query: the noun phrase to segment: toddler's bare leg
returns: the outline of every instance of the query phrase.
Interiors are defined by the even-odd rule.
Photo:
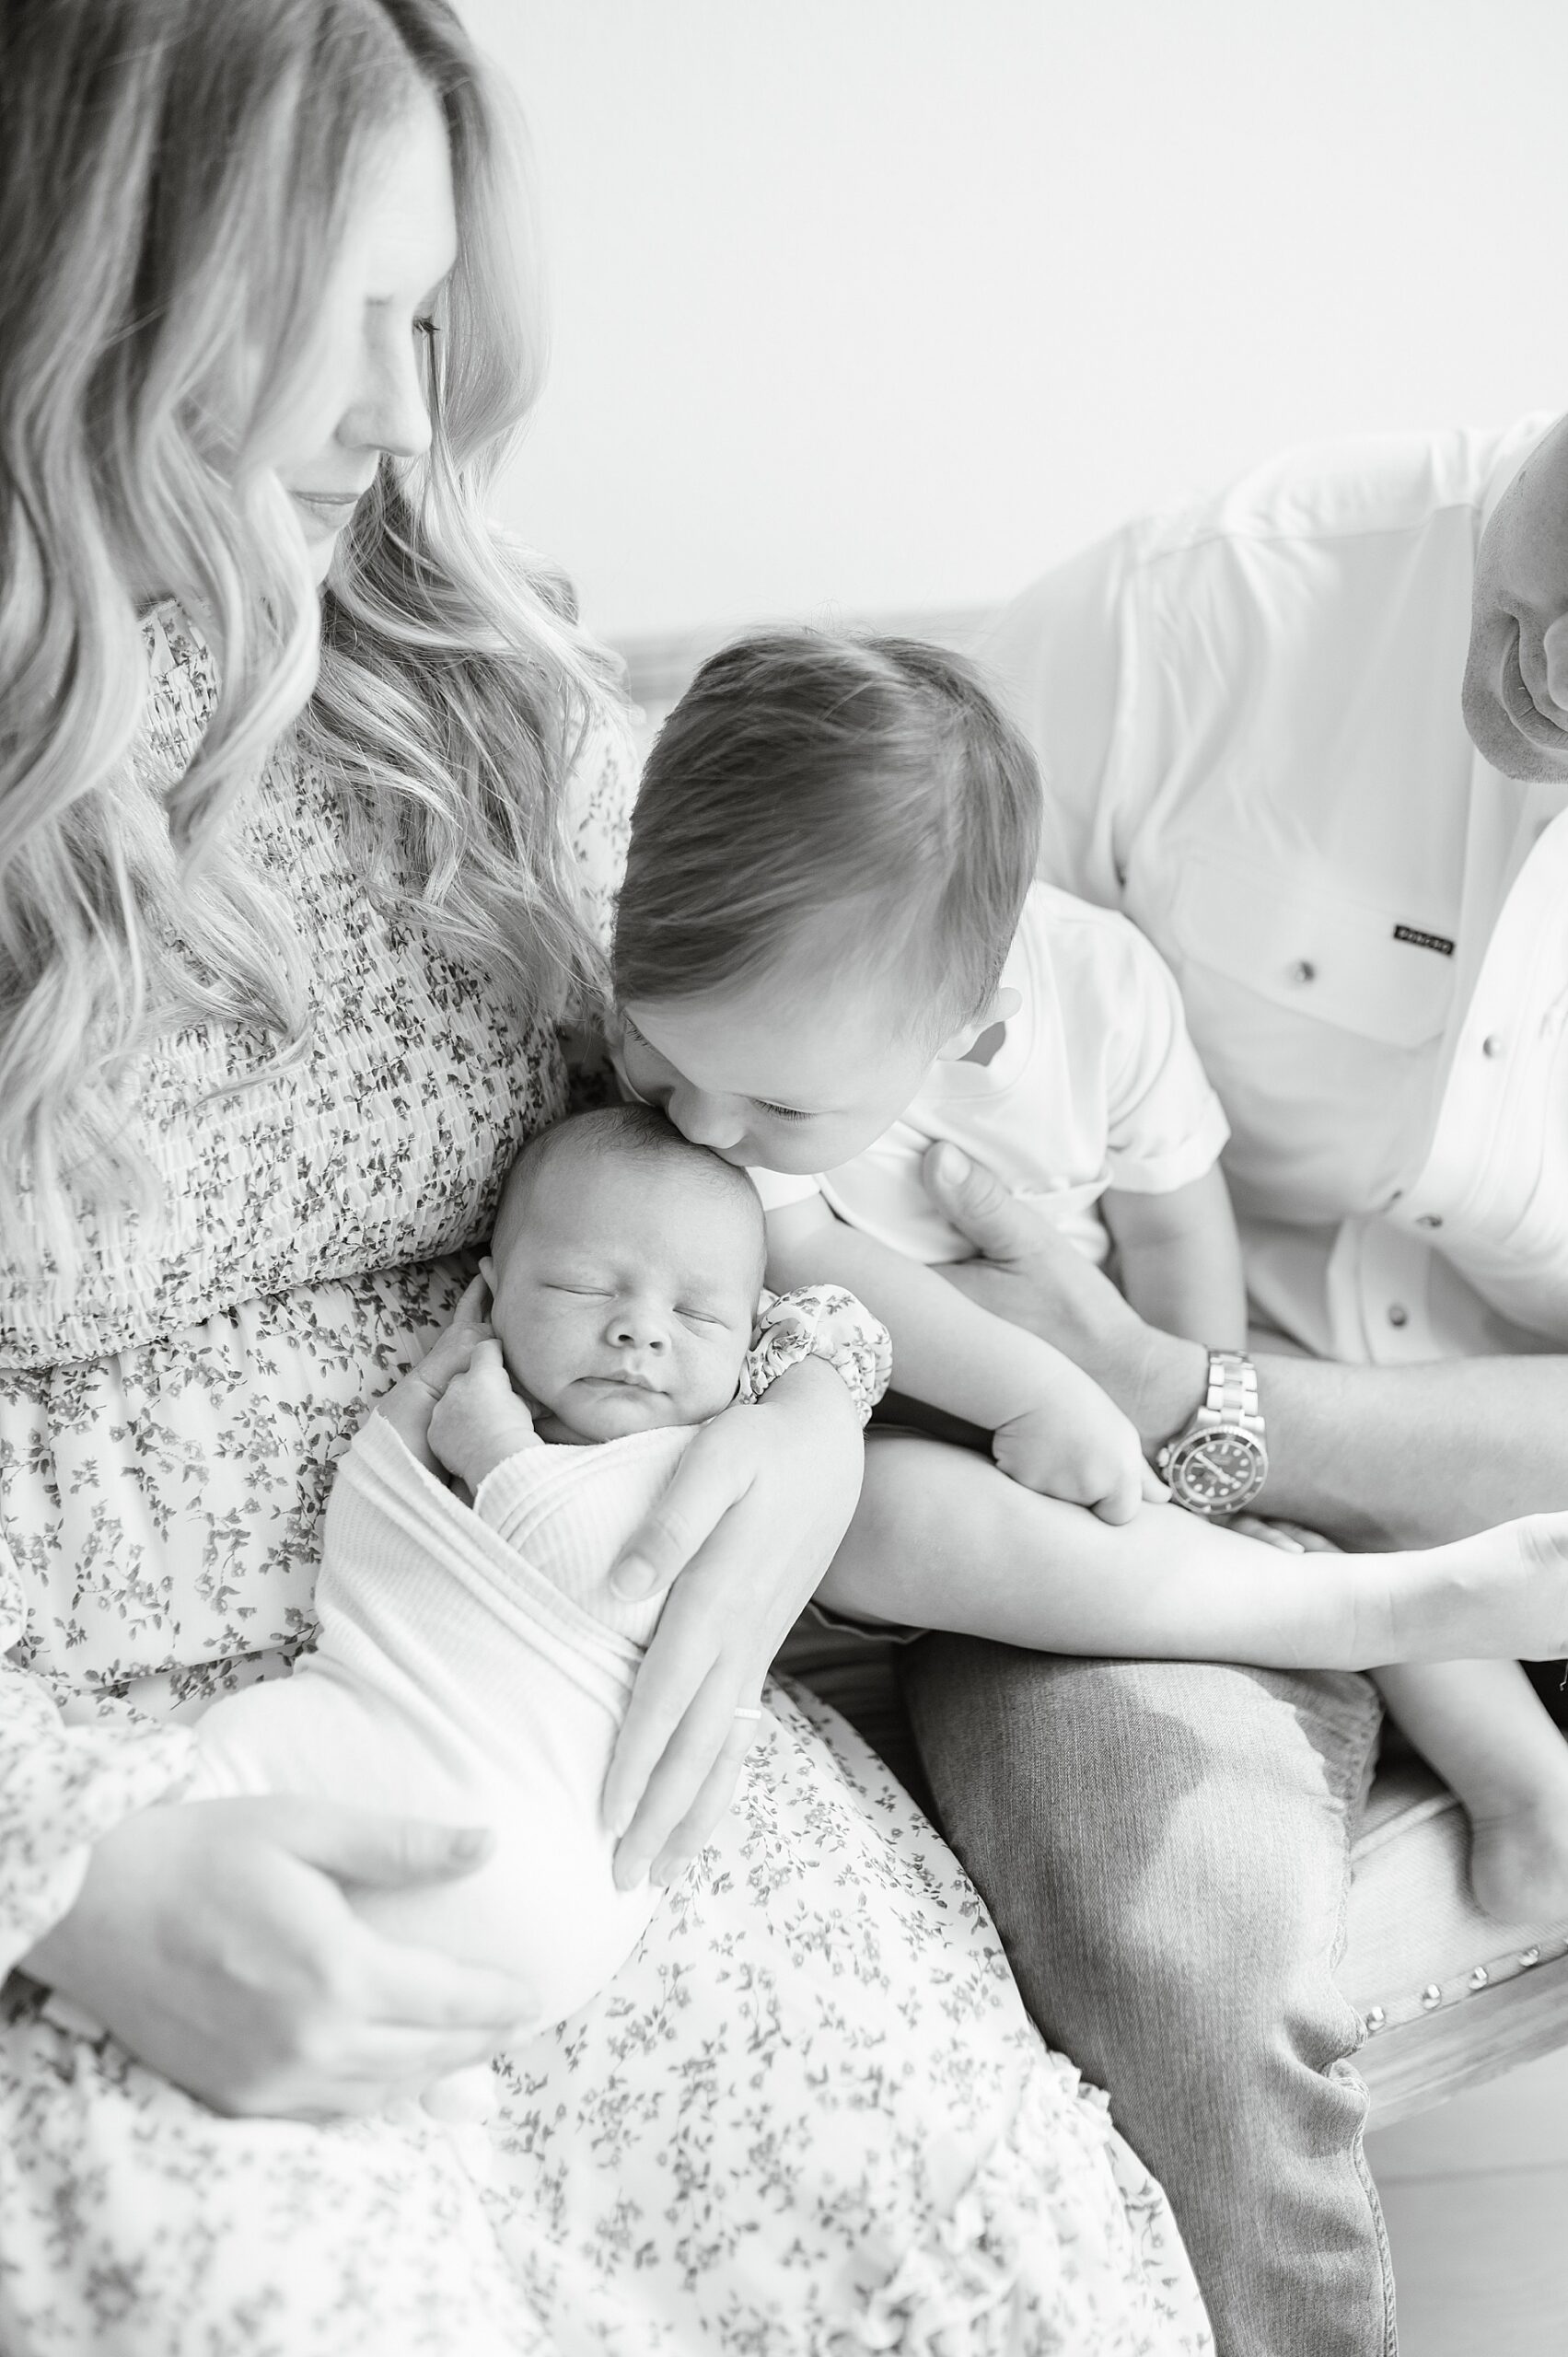
[[[1230,1661],[1285,1668],[1369,1668],[1389,1662],[1471,1656],[1550,1658],[1568,1653],[1568,1516],[1536,1517],[1441,1548],[1383,1555],[1285,1554],[1167,1506],[1145,1505],[1132,1524],[1115,1526],[1014,1484],[977,1454],[900,1433],[874,1437],[858,1515],[820,1591],[821,1601],[858,1617],[972,1633],[1020,1646],[1075,1655]]]
[[[1463,1802],[1472,1825],[1470,1879],[1477,1902],[1495,1918],[1511,1922],[1568,1919],[1568,1746],[1516,1663],[1499,1659],[1394,1666],[1379,1672],[1376,1679],[1392,1716]]]

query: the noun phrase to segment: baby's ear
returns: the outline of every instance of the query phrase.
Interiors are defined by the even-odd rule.
[[[1021,994],[1015,987],[1000,987],[984,1009],[946,1040],[938,1051],[938,1061],[962,1061],[986,1031],[1007,1021],[1019,1011],[1022,1004]]]
[[[491,1294],[494,1304],[495,1289],[494,1262],[490,1254],[482,1256],[479,1265],[479,1271]]]

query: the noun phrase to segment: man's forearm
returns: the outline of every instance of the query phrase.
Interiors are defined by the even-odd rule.
[[[1350,1548],[1408,1547],[1447,1540],[1526,1513],[1568,1508],[1568,1357],[1523,1356],[1376,1369],[1263,1354],[1258,1365],[1272,1469],[1260,1510],[1315,1527]],[[944,1177],[941,1149],[933,1149],[926,1178],[935,1200],[985,1256],[942,1271],[947,1280],[995,1312],[1049,1339],[1094,1376],[1132,1420],[1149,1453],[1183,1428],[1205,1395],[1206,1351],[1146,1326],[1102,1276],[974,1165]]]
[[[1520,1515],[1568,1507],[1568,1357],[1528,1357],[1438,1362],[1429,1365],[1374,1368],[1290,1358],[1260,1358],[1260,1385],[1268,1423],[1271,1472],[1259,1511],[1310,1524],[1350,1546],[1417,1546],[1459,1537]]]
[[[1312,1526],[1350,1548],[1420,1546],[1462,1536],[1526,1513],[1568,1508],[1568,1359],[1557,1357],[1493,1358],[1380,1369],[1266,1354],[1257,1361],[1272,1468],[1256,1511]],[[1132,1380],[1135,1417],[1147,1447],[1156,1447],[1186,1421],[1202,1392],[1202,1374],[1190,1347],[1161,1340]]]

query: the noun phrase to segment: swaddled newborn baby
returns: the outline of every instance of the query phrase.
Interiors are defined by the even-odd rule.
[[[319,1642],[291,1677],[223,1698],[199,1720],[200,1767],[191,1798],[292,1791],[494,1829],[493,1853],[473,1875],[436,1886],[354,1894],[357,1910],[391,1935],[519,1973],[538,1993],[527,2031],[563,2018],[602,1988],[634,1945],[661,1893],[616,1889],[599,1797],[636,1670],[663,1600],[617,1598],[608,1575],[703,1422],[810,1353],[830,1358],[866,1413],[888,1382],[887,1336],[849,1296],[824,1287],[781,1298],[761,1293],[764,1225],[747,1175],[684,1139],[653,1108],[627,1105],[574,1117],[529,1142],[507,1178],[484,1276],[494,1295],[493,1331],[471,1311],[441,1335],[426,1360],[380,1401],[340,1466],[328,1512],[317,1604]]]

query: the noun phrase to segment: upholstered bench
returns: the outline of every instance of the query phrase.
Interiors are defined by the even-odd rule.
[[[1356,2060],[1373,2097],[1372,2124],[1380,2129],[1442,2102],[1464,2088],[1508,2071],[1568,2042],[1568,1926],[1500,1925],[1475,1907],[1467,1884],[1468,1828],[1457,1800],[1413,1754],[1396,1747],[1376,1775],[1353,1852],[1353,1878],[1339,1981],[1364,2021],[1366,2036]],[[802,1626],[779,1663],[850,1719],[928,1813],[933,1805],[887,1648]]]

